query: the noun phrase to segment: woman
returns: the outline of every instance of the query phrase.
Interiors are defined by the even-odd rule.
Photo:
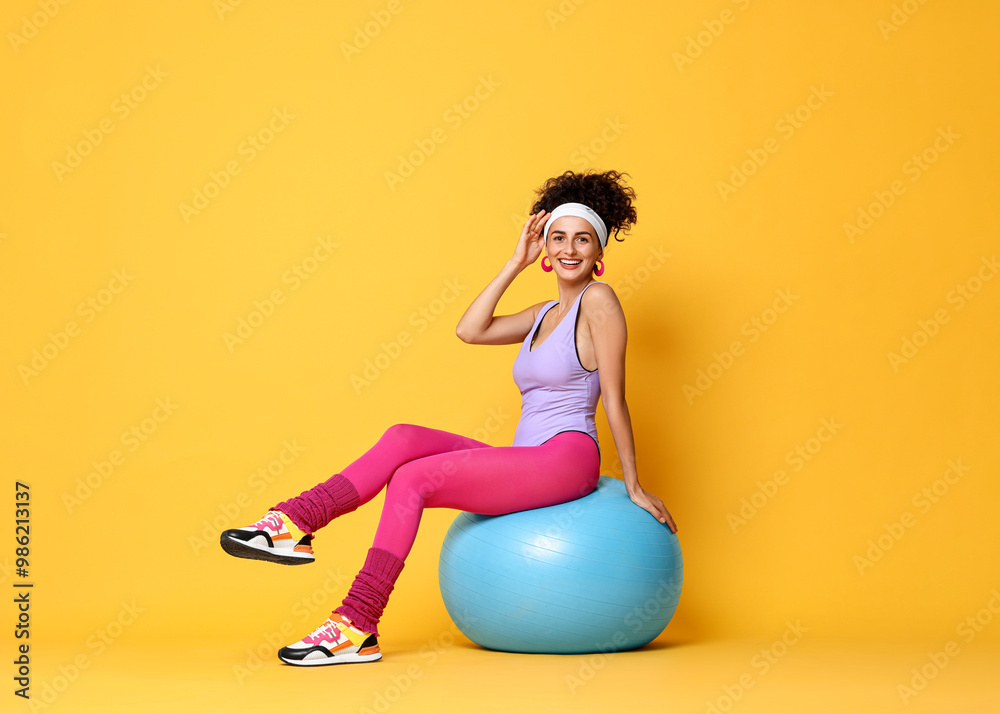
[[[602,396],[630,498],[676,533],[676,525],[661,500],[638,485],[631,424],[624,393],[626,326],[620,303],[610,285],[591,279],[604,273],[603,257],[609,234],[635,224],[634,191],[621,184],[622,174],[615,172],[577,174],[569,171],[546,181],[519,238],[513,256],[468,308],[458,324],[456,333],[465,343],[499,345],[522,343],[512,373],[522,395],[522,412],[511,447],[497,447],[457,434],[410,424],[394,424],[363,456],[326,481],[292,499],[277,504],[256,524],[223,532],[220,545],[233,556],[296,565],[315,561],[311,545],[315,532],[337,517],[356,509],[386,488],[385,502],[372,547],[342,604],[313,633],[278,651],[285,663],[308,666],[380,660],[377,625],[415,539],[423,507],[447,507],[490,516],[549,506],[585,496],[597,487],[601,457],[594,417],[598,398]],[[542,268],[556,276],[559,300],[538,303],[512,315],[493,316],[500,298],[515,277],[543,252]]]

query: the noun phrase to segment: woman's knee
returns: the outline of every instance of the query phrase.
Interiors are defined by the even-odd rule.
[[[411,462],[402,466],[395,471],[389,480],[386,489],[385,507],[390,509],[393,514],[400,520],[406,520],[421,512],[426,507],[428,500],[434,496],[437,490],[433,480],[427,478],[425,474],[414,468]]]
[[[435,493],[440,486],[445,483],[445,474],[440,468],[436,469],[429,468],[419,460],[406,463],[395,470],[389,481],[387,486],[397,497],[402,496],[411,500],[417,498],[425,500]]]
[[[397,423],[386,429],[380,440],[387,442],[399,447],[418,446],[421,442],[421,432],[427,428],[416,425],[407,423]]]
[[[465,450],[472,448],[490,447],[489,445],[477,441],[463,435],[425,426],[406,423],[399,423],[391,426],[384,432],[382,439],[392,445],[425,455]]]

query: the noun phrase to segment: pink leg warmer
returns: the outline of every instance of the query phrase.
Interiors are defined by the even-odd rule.
[[[270,510],[279,510],[286,514],[301,529],[311,535],[327,524],[336,517],[357,509],[359,505],[359,494],[351,481],[341,474],[335,474],[327,480],[304,492],[299,496],[272,506]]]
[[[351,586],[349,591],[342,604],[333,611],[351,619],[352,623],[363,631],[378,635],[377,626],[394,586],[395,582],[404,566],[404,561],[395,555],[380,548],[373,547],[368,550],[365,562]]]

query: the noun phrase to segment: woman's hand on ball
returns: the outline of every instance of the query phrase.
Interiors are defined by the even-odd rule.
[[[664,505],[661,499],[641,487],[633,493],[629,492],[629,496],[632,501],[652,514],[656,519],[662,523],[666,523],[673,533],[677,533],[677,527],[671,515]]]
[[[526,267],[536,261],[544,249],[544,239],[542,233],[546,222],[551,214],[542,210],[528,218],[522,230],[512,259],[521,266]]]

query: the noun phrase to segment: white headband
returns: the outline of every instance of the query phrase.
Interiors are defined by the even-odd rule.
[[[588,221],[594,228],[601,243],[602,249],[606,247],[608,235],[607,229],[605,223],[595,211],[585,204],[573,202],[560,204],[552,211],[550,217],[546,223],[544,230],[544,238],[547,242],[547,237],[549,229],[554,220],[560,217],[569,215],[579,217]]]

